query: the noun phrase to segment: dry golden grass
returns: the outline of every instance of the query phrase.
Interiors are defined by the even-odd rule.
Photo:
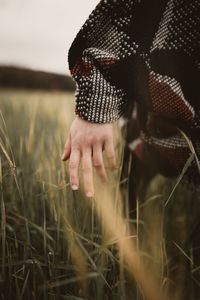
[[[73,118],[73,95],[59,92],[42,92],[12,91],[2,90],[0,94],[1,118],[1,146],[0,169],[1,206],[0,275],[0,299],[56,299],[81,300],[85,299],[106,300],[138,300],[142,299],[153,300],[164,300],[164,291],[173,289],[173,300],[183,300],[185,273],[182,271],[185,265],[185,260],[191,264],[190,272],[195,273],[198,266],[194,265],[185,243],[181,243],[188,234],[186,213],[192,207],[185,201],[192,196],[172,181],[160,177],[153,180],[147,193],[146,199],[138,199],[137,220],[130,220],[126,207],[127,199],[122,198],[120,191],[120,176],[123,145],[120,133],[116,124],[116,149],[118,153],[118,170],[112,172],[107,168],[109,175],[109,184],[103,185],[95,175],[96,197],[87,200],[82,191],[72,192],[68,182],[67,165],[61,161],[60,157],[69,126]],[[178,284],[175,288],[177,274],[174,278],[169,277],[170,270],[169,257],[166,248],[165,238],[173,238],[172,252],[180,256],[180,264],[176,265],[179,276]],[[171,221],[176,227],[178,217],[182,235],[175,237],[165,228],[169,216],[173,216]]]

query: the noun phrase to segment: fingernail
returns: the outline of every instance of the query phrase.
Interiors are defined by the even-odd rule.
[[[65,156],[64,153],[63,155],[62,153],[61,160],[63,160]]]
[[[95,195],[91,192],[87,192],[86,195],[88,197],[93,197]]]
[[[73,185],[71,186],[72,190],[78,190],[78,186],[77,185]]]

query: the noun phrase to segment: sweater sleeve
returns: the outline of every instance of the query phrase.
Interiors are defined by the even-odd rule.
[[[75,102],[75,113],[84,120],[97,123],[106,123],[115,121],[125,112],[127,105],[127,93],[124,83],[127,79],[121,77],[125,75],[118,66],[128,67],[130,57],[134,56],[137,52],[139,46],[134,41],[132,34],[132,24],[135,6],[139,5],[139,0],[101,0],[85,22],[75,38],[68,52],[68,61],[71,74],[76,83]]]

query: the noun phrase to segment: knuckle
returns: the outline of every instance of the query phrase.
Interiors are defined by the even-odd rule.
[[[94,142],[92,143],[99,144],[101,142],[101,138],[97,135],[94,136],[92,141]]]
[[[98,160],[94,160],[93,163],[94,167],[101,167],[102,165],[102,161]]]
[[[72,169],[76,169],[77,167],[77,162],[73,161],[70,161],[69,164],[69,168]]]
[[[79,151],[80,150],[80,146],[78,142],[76,141],[73,142],[71,147],[72,151]]]
[[[104,135],[104,139],[108,141],[109,143],[112,139],[112,135],[111,134],[106,132]]]
[[[94,135],[90,135],[86,137],[88,138],[85,139],[85,144],[89,145],[97,143],[99,140],[100,139],[96,136]]]
[[[92,171],[92,168],[89,166],[83,166],[83,172],[88,173]]]
[[[86,146],[90,146],[93,142],[91,138],[86,138],[84,142],[85,147]]]

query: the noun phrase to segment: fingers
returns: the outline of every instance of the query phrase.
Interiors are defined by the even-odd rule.
[[[85,148],[82,154],[82,167],[83,173],[84,187],[86,194],[87,197],[93,197],[94,195],[94,187],[93,180],[92,163],[92,148],[88,148],[90,147],[86,148]]]
[[[73,190],[78,190],[79,186],[79,172],[80,162],[82,162],[83,176],[84,188],[85,192],[88,197],[94,197],[93,169],[93,165],[94,166],[98,174],[105,183],[107,180],[107,176],[104,164],[103,157],[103,150],[105,150],[107,156],[111,167],[114,168],[116,167],[116,159],[113,140],[112,125],[106,124],[99,126],[84,121],[80,119],[75,119],[73,123],[70,128],[70,133],[65,144],[63,154],[61,158],[64,161],[69,159],[69,169],[70,185]]]
[[[114,147],[113,139],[111,138],[107,139],[105,142],[105,146],[104,144],[105,151],[109,161],[110,165],[112,168],[116,168],[116,157]]]
[[[80,150],[78,149],[73,149],[71,152],[69,163],[69,169],[70,183],[72,190],[78,190],[79,186],[79,179],[78,172],[80,163],[81,155]]]
[[[70,135],[69,135],[66,142],[64,147],[64,151],[62,155],[61,160],[65,161],[69,159],[71,151],[71,142]]]
[[[97,172],[103,181],[106,182],[107,180],[107,176],[104,165],[102,152],[103,150],[101,145],[97,144],[93,146],[93,164],[97,171]]]

